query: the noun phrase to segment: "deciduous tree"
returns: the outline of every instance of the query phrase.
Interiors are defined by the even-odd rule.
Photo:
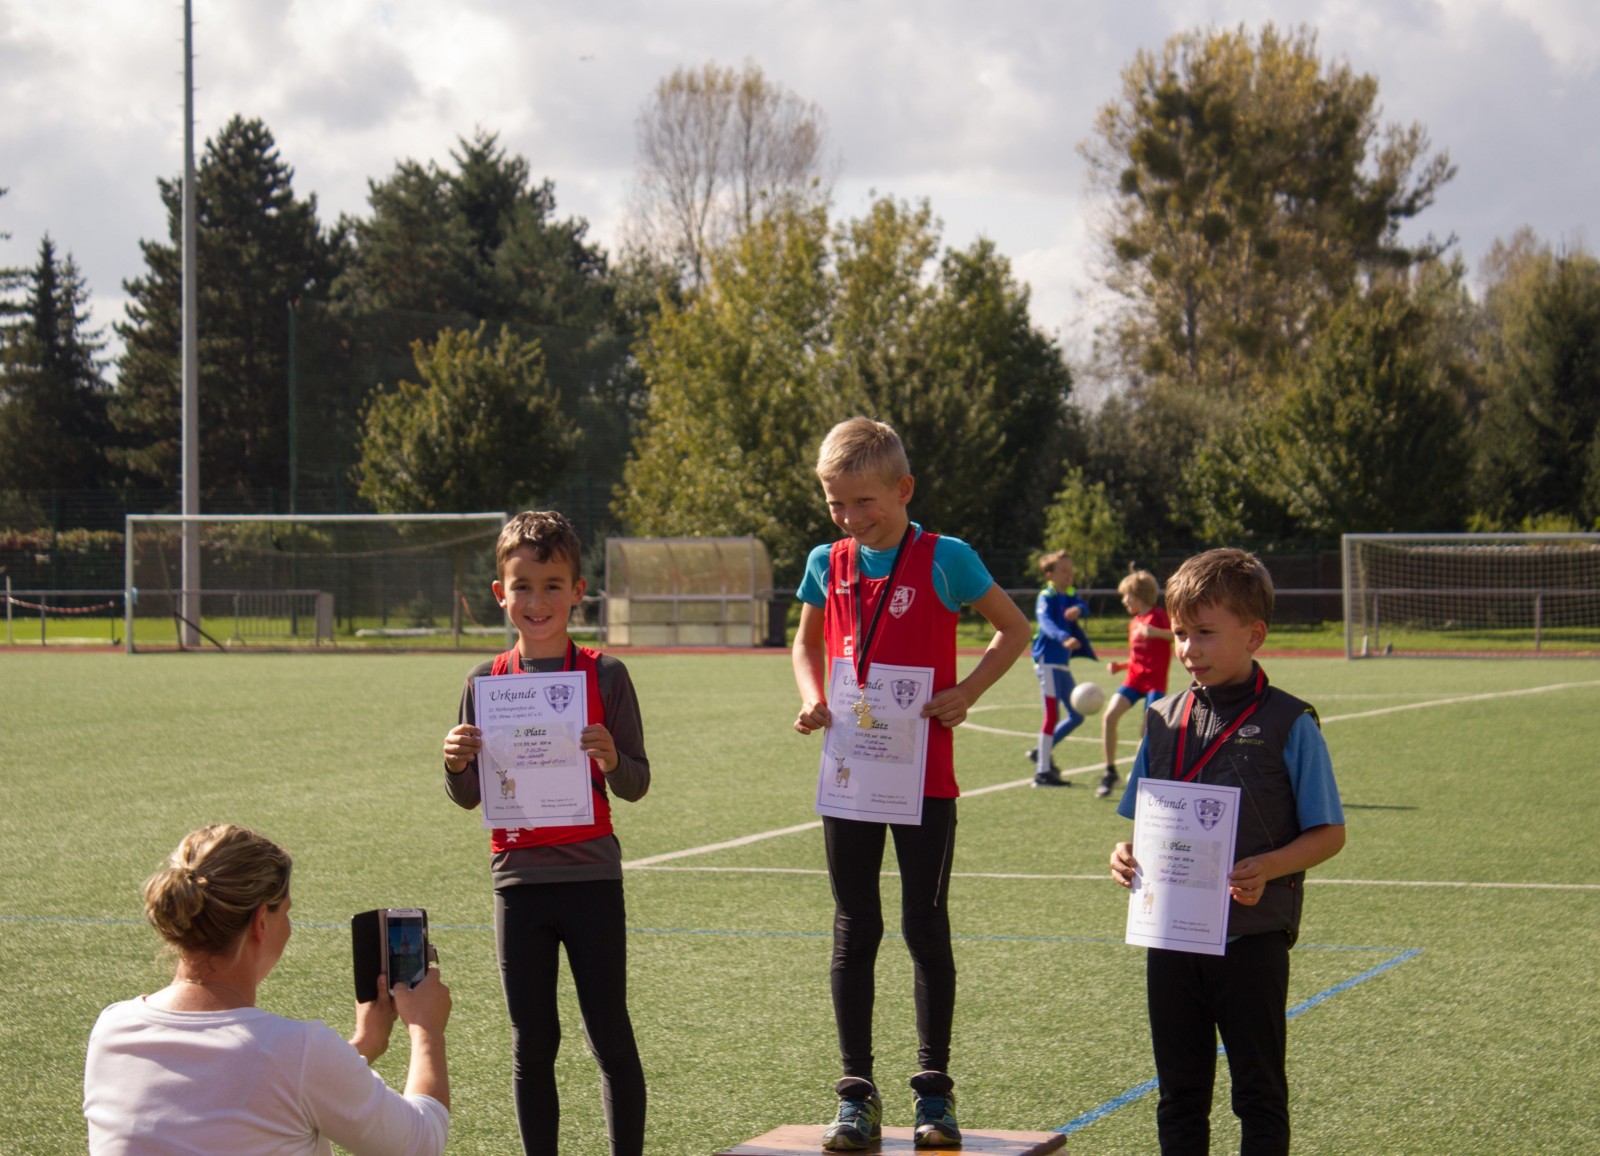
[[[676,265],[691,288],[702,286],[709,275],[710,253],[769,215],[825,204],[830,193],[824,116],[818,107],[768,79],[757,65],[747,63],[741,72],[709,62],[699,69],[680,68],[661,80],[637,121],[638,169],[629,226],[641,246]]]
[[[1600,346],[1600,262],[1581,249],[1558,253],[1543,245],[1528,245],[1507,264],[1504,278],[1490,287],[1485,303],[1492,320],[1486,336],[1484,413],[1475,439],[1482,448],[1478,484],[1480,521],[1487,528],[1510,528],[1548,516],[1564,517],[1584,526],[1600,524]]]
[[[1191,32],[1170,39],[1158,52],[1140,52],[1124,71],[1120,96],[1100,110],[1093,137],[1082,147],[1102,209],[1096,231],[1104,283],[1122,302],[1114,321],[1102,330],[1102,352],[1126,382],[1196,391],[1226,406],[1273,389],[1295,356],[1302,355],[1363,272],[1405,267],[1443,247],[1430,239],[1412,247],[1401,242],[1398,229],[1426,209],[1454,170],[1445,154],[1430,155],[1428,135],[1420,125],[1379,127],[1376,80],[1341,62],[1324,63],[1311,31],[1282,32],[1270,24],[1259,32]]]
[[[380,512],[455,512],[489,510],[533,504],[547,493],[569,459],[577,437],[546,377],[539,344],[521,340],[504,327],[492,347],[486,344],[483,324],[474,331],[442,330],[433,343],[417,342],[412,349],[419,381],[402,380],[373,394],[364,413],[365,432],[358,469],[360,494]]]
[[[988,242],[941,255],[937,223],[928,209],[884,199],[862,218],[831,229],[821,208],[767,218],[712,258],[710,281],[702,292],[665,308],[639,349],[651,389],[650,408],[618,498],[618,511],[632,532],[646,534],[755,534],[765,540],[780,574],[796,575],[808,548],[829,534],[812,467],[817,446],[829,425],[856,412],[893,423],[907,444],[917,482],[914,515],[940,531],[965,538],[982,550],[1025,551],[1038,543],[1046,500],[1058,485],[1069,376],[1053,341],[1031,328],[1026,292]]]

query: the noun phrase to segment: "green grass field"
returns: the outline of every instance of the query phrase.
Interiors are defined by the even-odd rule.
[[[517,1150],[509,1089],[509,1034],[494,963],[486,832],[443,796],[437,752],[471,658],[461,655],[124,655],[68,652],[0,654],[5,750],[0,828],[0,924],[6,959],[0,993],[1,1152],[82,1152],[81,1077],[85,1038],[101,1006],[165,984],[154,934],[140,920],[139,885],[184,832],[209,821],[249,823],[296,855],[294,937],[259,999],[270,1011],[352,1027],[348,916],[376,905],[426,905],[456,1006],[448,1034],[454,1097],[451,1151],[502,1154]],[[1348,848],[1312,875],[1301,942],[1292,955],[1291,1005],[1314,1000],[1289,1026],[1296,1151],[1324,1153],[1558,1153],[1600,1150],[1593,1091],[1600,1083],[1600,790],[1600,663],[1580,660],[1367,662],[1268,656],[1269,675],[1320,708],[1349,816]],[[993,690],[955,741],[963,800],[952,899],[960,980],[954,1061],[964,1125],[1026,1129],[1069,1127],[1071,1153],[1153,1152],[1154,1095],[1128,1096],[1153,1075],[1143,1009],[1142,952],[1121,943],[1125,899],[1104,870],[1110,845],[1129,831],[1083,773],[1073,791],[1029,791],[1021,752],[1037,722],[1036,687],[1024,663]],[[649,1152],[702,1156],[778,1125],[827,1119],[837,1058],[826,985],[831,907],[817,829],[629,869],[630,1001],[650,1086]],[[649,796],[616,812],[626,857],[638,861],[810,822],[818,743],[789,730],[795,703],[786,655],[743,656],[632,656],[655,777]],[[892,935],[880,955],[877,1042],[889,1124],[909,1125],[915,1048],[906,954]],[[567,984],[562,1062],[564,1152],[605,1151],[598,1083]],[[1098,763],[1098,720],[1057,752],[1064,769]],[[1220,1074],[1213,1150],[1237,1150],[1225,1069]],[[400,1033],[379,1069],[402,1083],[406,1046]]]

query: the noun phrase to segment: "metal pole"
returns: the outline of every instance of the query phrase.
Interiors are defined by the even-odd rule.
[[[182,331],[181,342],[182,372],[181,389],[182,437],[182,513],[192,519],[198,517],[200,492],[199,459],[199,395],[197,325],[196,180],[194,160],[194,93],[192,18],[192,0],[184,0],[184,176],[182,186]],[[201,578],[198,521],[185,521],[182,530],[182,556],[183,616],[190,624],[199,624]],[[182,627],[187,642],[198,647],[200,641],[193,625]]]

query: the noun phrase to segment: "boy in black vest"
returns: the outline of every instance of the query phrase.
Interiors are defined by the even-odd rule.
[[[1147,955],[1147,1000],[1159,1086],[1158,1133],[1163,1156],[1209,1152],[1209,1124],[1219,1030],[1232,1076],[1232,1109],[1241,1122],[1243,1156],[1289,1152],[1290,1133],[1285,1055],[1288,953],[1298,934],[1305,871],[1336,855],[1345,842],[1343,811],[1314,708],[1270,685],[1254,657],[1267,635],[1273,602],[1272,580],[1258,558],[1240,549],[1216,549],[1187,560],[1167,583],[1166,596],[1177,654],[1193,680],[1186,693],[1165,697],[1148,710],[1147,729],[1118,812],[1133,819],[1139,778],[1148,777],[1234,785],[1242,790],[1235,866],[1229,877],[1228,942],[1223,956],[1150,948]],[[1115,881],[1130,888],[1137,867],[1130,843],[1118,843],[1109,861]]]

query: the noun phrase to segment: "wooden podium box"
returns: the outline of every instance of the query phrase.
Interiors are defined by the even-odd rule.
[[[1065,1153],[1066,1137],[1060,1133],[989,1130],[962,1128],[963,1140],[958,1148],[913,1149],[913,1128],[884,1127],[882,1142],[866,1150],[872,1154],[952,1152],[993,1156],[1042,1156],[1047,1153]],[[822,1135],[827,1125],[786,1125],[716,1154],[722,1156],[816,1156],[821,1152]]]

